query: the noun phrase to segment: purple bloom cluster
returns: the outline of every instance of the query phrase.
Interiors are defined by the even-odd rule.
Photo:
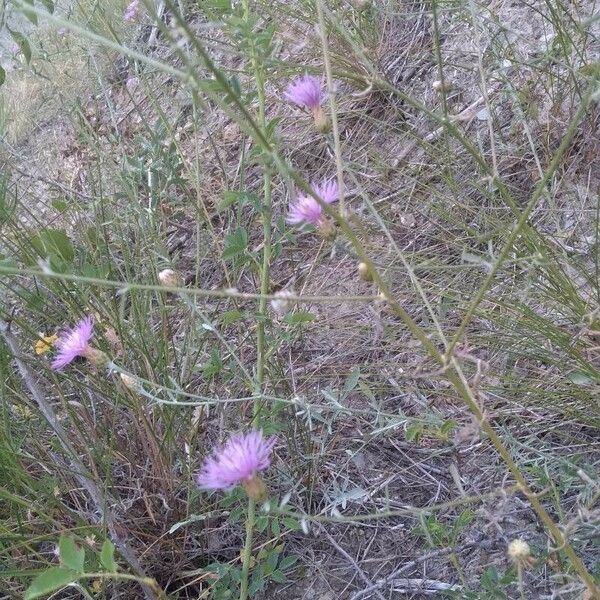
[[[307,108],[314,111],[320,107],[324,97],[323,90],[323,82],[319,78],[309,75],[305,75],[304,77],[295,81],[290,84],[284,94],[284,97],[289,101],[299,106]]]
[[[293,225],[304,224],[318,225],[322,223],[324,217],[322,207],[314,197],[303,194],[299,194],[290,204],[287,220],[288,223]],[[338,200],[338,186],[335,180],[327,180],[312,186],[316,196],[326,203],[331,204]]]
[[[60,335],[56,343],[57,353],[52,362],[51,367],[56,370],[60,370],[70,363],[77,357],[84,356],[89,349],[89,342],[93,335],[94,329],[93,318],[89,315],[77,323],[76,326]]]
[[[265,439],[261,431],[251,431],[244,434],[237,434],[233,436],[221,447],[215,449],[213,453],[206,461],[197,477],[198,486],[202,489],[213,490],[230,490],[239,484],[252,480],[258,472],[266,470],[270,465],[270,455],[276,442],[274,437]]]

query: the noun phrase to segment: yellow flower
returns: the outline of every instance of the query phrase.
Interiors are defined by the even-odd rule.
[[[43,354],[49,351],[58,339],[58,335],[51,335],[49,336],[45,336],[41,339],[36,342],[34,348],[36,354],[38,355]]]

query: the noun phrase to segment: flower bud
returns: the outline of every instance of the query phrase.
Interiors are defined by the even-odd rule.
[[[261,502],[265,500],[267,496],[267,489],[265,484],[259,476],[255,475],[250,479],[246,479],[242,484],[249,498],[253,499],[256,502]]]
[[[373,282],[373,277],[371,271],[368,265],[364,262],[360,262],[358,265],[358,270],[359,276],[363,281],[368,282]]]
[[[331,219],[327,218],[323,218],[320,222],[317,227],[319,233],[324,239],[332,241],[336,238],[337,232],[335,224]]]
[[[175,271],[171,269],[165,269],[159,272],[158,277],[160,284],[166,287],[182,287],[182,279],[180,275]]]
[[[82,354],[91,364],[100,369],[103,368],[107,368],[110,363],[110,360],[107,354],[100,350],[92,347],[88,346]]]
[[[104,329],[104,335],[112,350],[115,356],[120,356],[123,352],[123,345],[115,329],[109,326]]]
[[[321,106],[319,106],[313,110],[313,114],[314,124],[317,131],[324,134],[329,132],[331,127],[330,121]]]

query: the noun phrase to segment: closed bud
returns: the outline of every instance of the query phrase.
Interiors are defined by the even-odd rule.
[[[110,360],[107,354],[100,350],[92,347],[88,346],[82,354],[91,364],[98,368],[106,368],[110,365]]]
[[[175,271],[171,269],[165,269],[159,272],[158,277],[160,284],[166,287],[181,287],[183,282],[181,276]]]
[[[336,238],[337,232],[335,224],[331,219],[327,218],[323,218],[320,222],[317,227],[319,233],[324,239],[332,241]]]
[[[441,80],[437,80],[432,83],[432,89],[437,92],[440,93],[447,93],[452,90],[452,86],[453,87],[451,82],[447,81],[442,82]]]
[[[360,262],[358,265],[358,271],[360,278],[364,281],[369,282],[373,282],[373,277],[370,269],[368,265],[364,262]]]
[[[105,337],[109,344],[115,356],[120,356],[123,352],[123,345],[121,341],[114,328],[110,327],[106,327],[104,333]]]

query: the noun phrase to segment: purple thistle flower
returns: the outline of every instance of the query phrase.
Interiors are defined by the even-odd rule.
[[[318,225],[322,223],[323,219],[323,210],[321,206],[314,197],[301,194],[290,204],[287,220],[286,218],[287,223],[295,225],[300,224],[307,224]],[[326,203],[330,204],[338,200],[338,186],[335,180],[328,180],[312,186],[315,193],[318,197]]]
[[[76,326],[60,335],[56,343],[56,347],[58,351],[50,366],[55,370],[60,370],[73,361],[76,357],[83,356],[89,351],[89,342],[93,334],[94,326],[92,317],[88,316],[77,323]]]
[[[138,13],[139,7],[139,0],[132,0],[128,6],[125,12],[123,17],[125,21],[133,21],[136,17]]]
[[[247,433],[235,434],[221,447],[215,449],[212,454],[205,462],[200,472],[197,476],[197,484],[201,489],[214,490],[220,489],[225,490],[230,490],[240,483],[247,483],[254,479],[258,472],[266,470],[270,465],[270,455],[277,439],[273,437],[267,439],[263,437],[262,431],[251,431]]]
[[[314,111],[319,108],[323,99],[322,86],[322,82],[319,78],[307,75],[290,83],[283,96],[289,101],[300,106],[305,107]]]

